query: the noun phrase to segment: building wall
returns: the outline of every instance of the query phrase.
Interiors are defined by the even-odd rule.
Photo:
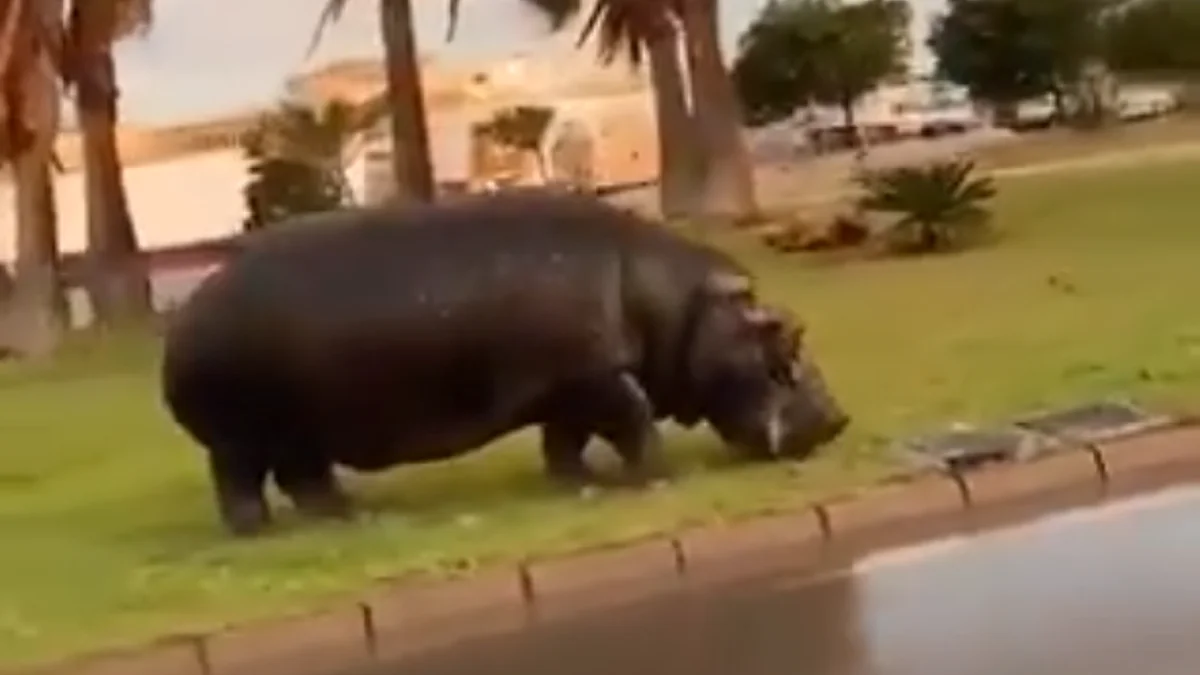
[[[241,193],[246,175],[246,164],[236,150],[222,150],[163,162],[125,168],[124,175],[131,213],[141,244],[146,247],[166,246],[194,240],[226,236],[239,230],[245,213]],[[60,246],[64,253],[83,251],[86,243],[86,232],[83,175],[78,171],[55,177],[55,194],[58,213]],[[13,208],[0,208],[0,259],[11,261],[15,243],[15,226]],[[12,183],[4,182],[0,187],[0,204],[12,204]]]
[[[547,132],[544,147],[547,156],[561,126],[569,121],[579,122],[590,131],[594,140],[595,158],[594,174],[596,183],[600,185],[648,180],[656,175],[658,164],[656,136],[651,97],[647,90],[613,95],[557,99],[531,97],[523,103],[553,107],[556,111],[555,118]],[[484,102],[433,112],[429,118],[431,150],[435,179],[440,182],[466,182],[476,185],[486,178],[487,163],[473,157],[472,126],[490,119],[501,106]],[[352,178],[365,186],[364,201],[374,203],[386,196],[391,178],[389,162],[391,144],[385,123],[370,134],[361,154],[359,164],[352,171]],[[527,156],[515,164],[522,166],[518,183],[536,182],[536,162]]]
[[[621,95],[573,99],[563,105],[563,118],[572,117],[586,123],[594,133],[596,164],[594,168],[595,179],[598,186],[641,181],[656,177],[658,168],[658,155],[657,136],[651,93],[644,90]]]

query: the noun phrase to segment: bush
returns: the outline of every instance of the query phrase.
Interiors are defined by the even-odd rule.
[[[827,251],[858,247],[867,241],[870,235],[870,228],[861,219],[852,215],[838,214],[827,228],[820,230],[800,221],[787,222],[776,226],[763,234],[762,239],[767,246],[781,253]]]
[[[888,247],[894,252],[911,254],[932,252],[962,246],[990,225],[991,213],[986,204],[996,193],[992,177],[973,177],[975,163],[967,158],[931,162],[925,165],[905,166],[863,171],[855,179],[864,192],[857,205],[865,211],[885,213],[897,217],[887,230]]]

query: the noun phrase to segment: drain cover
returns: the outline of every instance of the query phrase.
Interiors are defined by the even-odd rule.
[[[986,463],[1022,460],[1039,453],[1048,444],[1034,435],[1012,427],[1003,427],[990,429],[955,429],[942,433],[918,438],[903,442],[900,447],[914,461],[924,466],[932,466],[941,470],[955,472],[973,468]]]
[[[1175,424],[1178,420],[1172,416],[1147,412],[1129,403],[1110,401],[1088,403],[1066,409],[1048,412],[1028,417],[1015,421],[1015,425],[1060,441],[1096,442],[1143,433]]]

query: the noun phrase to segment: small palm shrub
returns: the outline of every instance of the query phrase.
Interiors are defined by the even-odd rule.
[[[863,171],[855,179],[864,192],[857,204],[863,211],[885,213],[895,218],[886,233],[888,247],[897,253],[918,254],[957,248],[987,230],[992,218],[988,203],[996,192],[992,177],[974,175],[975,163],[967,158],[931,162],[926,164]]]
[[[243,230],[248,231],[259,229],[299,214],[334,210],[343,206],[343,191],[337,179],[326,170],[303,161],[279,157],[261,157],[254,159],[249,169],[250,179],[243,189],[243,196],[248,214],[243,223]]]
[[[318,107],[287,100],[261,118],[256,126],[241,138],[241,148],[249,166],[249,178],[242,191],[248,214],[242,225],[247,230],[258,229],[298,214],[336,209],[355,201],[346,174],[347,148],[386,116],[387,109],[382,99],[373,99],[358,106],[337,99]]]

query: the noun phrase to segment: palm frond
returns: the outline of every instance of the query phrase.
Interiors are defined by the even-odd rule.
[[[306,51],[306,58],[311,57],[318,46],[327,28],[341,19],[350,0],[327,0],[318,18],[308,47]]]
[[[152,26],[154,18],[154,0],[112,0],[116,3],[113,27],[113,40],[129,36],[144,36]],[[74,1],[94,2],[97,0],[74,0]]]
[[[446,42],[451,42],[455,38],[461,11],[461,0],[449,0],[447,8],[447,23],[446,32],[444,38]]]
[[[548,20],[551,30],[556,32],[560,30],[574,18],[580,14],[583,8],[583,0],[523,0],[524,5],[532,8]]]

